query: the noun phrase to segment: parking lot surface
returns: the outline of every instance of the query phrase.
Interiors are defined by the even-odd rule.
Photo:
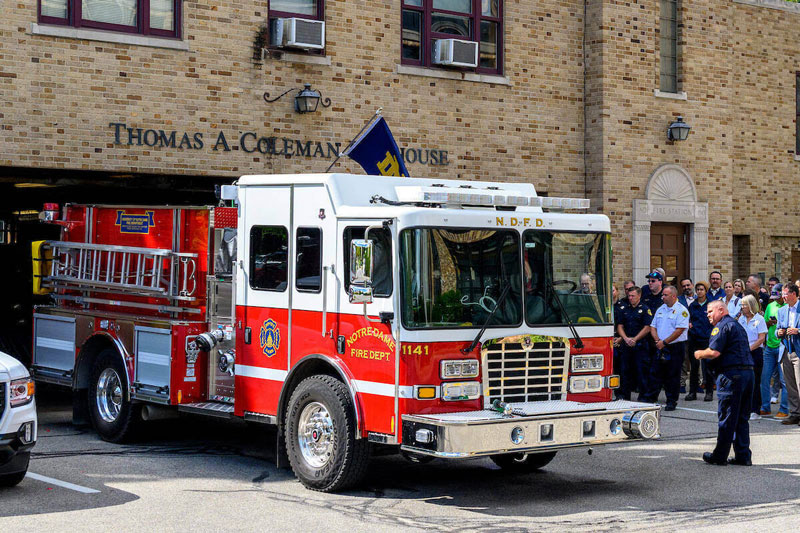
[[[31,528],[59,531],[78,526],[81,531],[133,530],[184,531],[248,531],[266,528],[279,531],[413,531],[417,530],[500,531],[667,531],[691,528],[712,531],[752,530],[783,531],[800,529],[800,428],[784,426],[769,418],[751,423],[754,467],[712,467],[702,462],[701,455],[712,448],[716,432],[716,403],[683,402],[676,412],[662,414],[662,440],[603,447],[560,451],[554,461],[540,472],[527,475],[503,473],[488,459],[414,464],[397,455],[373,457],[369,476],[361,488],[337,494],[324,494],[306,490],[289,471],[275,468],[275,432],[263,426],[191,417],[150,424],[139,441],[121,446],[101,441],[91,429],[71,425],[71,398],[63,393],[45,389],[39,398],[40,431],[27,478],[18,487],[0,490],[0,531],[20,531]]]

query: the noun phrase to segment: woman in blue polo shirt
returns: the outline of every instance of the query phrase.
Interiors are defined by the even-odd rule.
[[[763,347],[768,329],[764,317],[758,312],[760,305],[757,299],[752,295],[746,295],[743,299],[741,305],[742,314],[739,318],[738,322],[746,330],[751,355],[754,365],[755,383],[760,384],[761,374],[763,366]],[[753,391],[753,396],[750,420],[760,419],[759,411],[761,404],[761,396],[760,387],[756,386]]]

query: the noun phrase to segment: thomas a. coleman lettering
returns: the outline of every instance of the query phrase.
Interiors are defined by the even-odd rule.
[[[364,327],[351,334],[347,339],[347,347],[351,357],[377,361],[389,361],[392,354],[395,350],[395,342],[390,333],[385,333],[376,328],[370,327]],[[353,346],[359,342],[359,347]]]
[[[338,156],[342,148],[342,143],[260,135],[256,132],[226,133],[222,130],[206,135],[202,132],[170,131],[154,128],[132,127],[122,122],[113,122],[108,125],[114,132],[114,146],[131,146],[155,148],[169,150],[209,150],[213,152],[227,152],[241,150],[246,153],[252,153],[275,156],[332,159]],[[432,166],[449,166],[447,150],[412,148],[400,148],[401,155],[406,164],[418,164]],[[400,162],[395,158],[383,160],[383,175],[393,175]]]

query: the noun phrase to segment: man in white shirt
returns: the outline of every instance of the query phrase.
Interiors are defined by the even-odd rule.
[[[665,411],[672,411],[676,409],[680,388],[680,373],[685,351],[685,343],[688,337],[689,314],[687,308],[678,302],[677,288],[667,285],[663,290],[662,298],[664,303],[656,312],[651,324],[651,334],[655,343],[656,355],[651,377],[652,389],[646,393],[646,401],[655,403],[663,387],[666,397]]]

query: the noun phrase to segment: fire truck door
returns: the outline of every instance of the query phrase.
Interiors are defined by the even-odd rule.
[[[390,324],[381,322],[380,313],[393,313],[393,299],[397,284],[393,272],[393,258],[397,253],[391,230],[383,229],[371,230],[368,237],[374,242],[373,303],[366,305],[368,317],[364,317],[364,304],[351,304],[348,298],[350,245],[352,240],[364,238],[364,230],[369,226],[380,226],[383,220],[340,220],[338,224],[337,277],[340,281],[338,299],[338,332],[344,339],[344,353],[341,357],[346,363],[353,377],[364,417],[364,429],[368,431],[389,434],[395,433],[396,421],[395,387],[396,381],[396,343],[393,337]]]
[[[237,285],[237,315],[242,331],[237,332],[235,413],[239,415],[246,411],[274,415],[277,411],[278,398],[288,370],[291,340],[290,323],[290,288],[294,282],[290,262],[293,251],[291,213],[293,187],[287,186],[242,187],[239,193],[242,223],[237,230],[241,251]]]
[[[294,190],[294,203],[293,216],[294,224],[293,283],[291,289],[292,343],[290,361],[292,367],[305,356],[318,354],[328,357],[340,357],[336,352],[336,322],[333,310],[337,288],[335,262],[336,254],[336,220],[331,209],[327,192],[322,185],[295,185]]]

